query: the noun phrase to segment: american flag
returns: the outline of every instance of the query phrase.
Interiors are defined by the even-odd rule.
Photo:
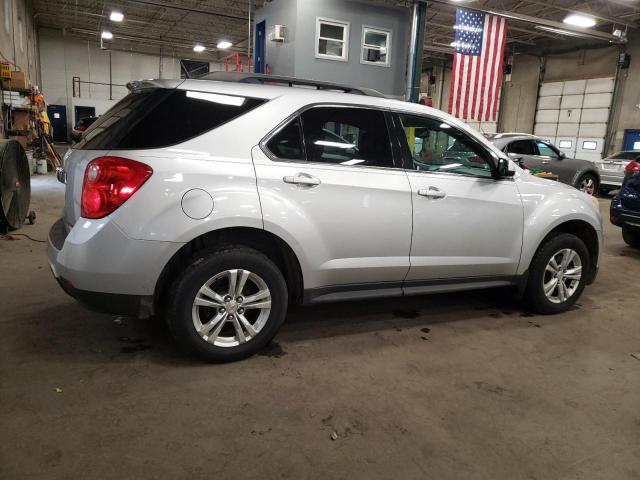
[[[458,118],[467,120],[490,121],[496,120],[499,99],[502,82],[503,59],[507,32],[507,23],[505,18],[464,9],[458,8],[456,12],[455,37],[455,48],[448,112]]]

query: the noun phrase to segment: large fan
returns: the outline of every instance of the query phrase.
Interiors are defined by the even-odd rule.
[[[0,230],[19,229],[23,224],[27,216],[30,202],[30,174],[29,167],[25,152],[21,144],[14,140],[0,140]]]

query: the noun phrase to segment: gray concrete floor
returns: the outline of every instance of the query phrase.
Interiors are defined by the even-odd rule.
[[[0,479],[292,478],[575,479],[640,479],[640,361],[630,355],[640,350],[640,253],[624,246],[620,231],[606,222],[606,248],[598,280],[587,289],[575,310],[555,317],[532,316],[495,291],[324,306],[292,312],[272,347],[252,359],[229,365],[204,365],[188,359],[177,350],[160,322],[129,320],[118,326],[112,317],[87,311],[59,290],[48,269],[44,245],[19,236],[16,241],[0,240]],[[41,240],[61,210],[64,190],[52,177],[35,177],[32,184],[37,223],[19,230]],[[607,215],[609,200],[600,199],[602,212]]]

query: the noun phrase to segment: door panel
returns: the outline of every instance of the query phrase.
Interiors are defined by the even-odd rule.
[[[305,289],[348,284],[387,282],[402,282],[409,268],[412,214],[410,186],[404,171],[371,167],[359,167],[313,163],[274,161],[268,158],[259,147],[254,147],[253,156],[265,228],[284,238],[288,236],[299,245],[297,253],[303,264]],[[314,186],[286,183],[285,177],[301,177],[317,179],[320,183]]]
[[[433,174],[425,172],[408,172],[413,194],[414,218],[413,241],[411,251],[411,267],[407,280],[425,280],[508,275],[515,275],[519,261],[522,244],[523,210],[515,182],[511,180],[497,180],[460,176],[453,174]],[[434,187],[447,196],[438,199],[425,197],[417,193],[430,187]]]
[[[68,141],[67,128],[67,123],[66,106],[62,105],[47,105],[47,111],[53,130],[53,141],[63,143]]]

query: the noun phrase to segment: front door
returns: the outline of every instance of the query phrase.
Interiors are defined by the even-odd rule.
[[[438,119],[421,116],[400,114],[397,118],[401,127],[401,139],[405,153],[408,177],[411,184],[413,203],[413,236],[410,259],[411,266],[407,279],[407,291],[412,284],[429,283],[445,283],[473,281],[510,281],[516,273],[521,253],[523,228],[523,208],[517,187],[512,178],[494,179],[492,172],[492,160],[490,154],[480,142],[461,130]]]
[[[378,110],[346,107],[316,106],[303,112],[271,137],[262,148],[254,146],[253,155],[265,228],[298,246],[296,251],[303,265],[305,289],[347,286],[351,289],[387,289],[386,294],[400,294],[402,281],[408,273],[412,223],[412,211],[410,187],[405,172],[394,164],[385,112]]]

